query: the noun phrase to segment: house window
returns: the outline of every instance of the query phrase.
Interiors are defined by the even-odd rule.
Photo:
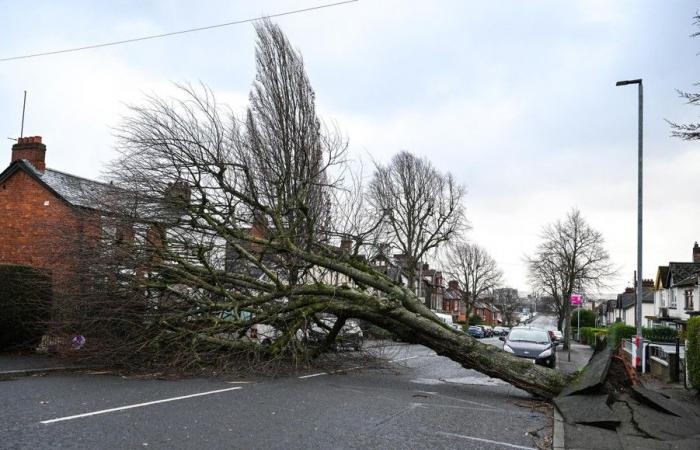
[[[693,291],[692,289],[688,289],[684,291],[685,305],[685,309],[688,310],[692,310],[694,309],[693,302]]]
[[[674,288],[670,293],[670,308],[674,308],[674,310],[677,306],[676,296],[676,292]]]

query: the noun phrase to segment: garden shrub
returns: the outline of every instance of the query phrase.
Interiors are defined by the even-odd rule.
[[[700,392],[700,317],[696,316],[689,319],[687,323],[686,363],[687,367],[689,380],[696,390]]]
[[[577,317],[579,313],[576,309],[573,309],[571,313],[571,323],[572,329],[576,329],[576,328],[579,323],[581,328],[586,327],[595,327],[596,314],[592,310],[580,309],[580,322]]]
[[[630,338],[636,334],[636,329],[621,322],[618,322],[611,325],[607,328],[607,337],[608,345],[614,348],[618,346],[621,339],[626,339]]]
[[[18,265],[0,265],[0,350],[24,350],[36,347],[45,331],[49,319],[51,303],[51,280],[47,272],[30,267]]]
[[[653,328],[642,328],[642,334],[645,339],[654,342],[675,342],[678,336],[678,332],[675,328],[665,327],[657,327]]]
[[[484,323],[484,321],[482,317],[478,315],[473,315],[469,317],[468,325],[479,325]]]
[[[595,348],[596,342],[596,335],[605,335],[607,332],[607,330],[603,328],[581,327],[581,333],[580,342],[584,344],[590,345],[590,346]]]

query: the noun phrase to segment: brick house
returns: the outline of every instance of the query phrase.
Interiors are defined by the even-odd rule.
[[[79,273],[81,247],[97,241],[102,233],[99,210],[90,201],[106,189],[108,185],[47,168],[45,162],[46,147],[40,136],[19,138],[12,148],[10,164],[0,175],[0,264],[13,264],[26,265],[51,271],[55,292],[75,286]]]

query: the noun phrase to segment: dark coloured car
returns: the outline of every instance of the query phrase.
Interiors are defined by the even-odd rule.
[[[552,341],[548,332],[539,328],[521,327],[517,327],[512,329],[507,337],[499,338],[504,341],[503,349],[507,352],[512,353],[516,356],[523,358],[527,358],[538,364],[553,368],[556,366],[556,344]]]
[[[482,328],[478,326],[470,326],[468,329],[468,334],[473,337],[478,338],[484,338],[484,332]]]

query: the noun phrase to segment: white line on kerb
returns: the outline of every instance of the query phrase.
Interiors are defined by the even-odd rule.
[[[531,447],[522,446],[508,443],[470,436],[463,435],[454,433],[442,432],[437,432],[437,434],[448,436],[455,437],[481,442],[489,443],[502,446],[513,448],[529,450],[536,450],[535,448]]]
[[[303,379],[315,377],[329,374],[326,372],[320,372],[322,373],[317,373],[298,377],[299,379]]]
[[[57,422],[71,420],[90,416],[103,414],[146,406],[162,403],[186,399],[195,397],[208,395],[241,389],[243,387],[233,387],[229,388],[204,392],[182,396],[142,403],[129,405],[86,413],[70,416],[41,421],[42,424],[49,424]]]

